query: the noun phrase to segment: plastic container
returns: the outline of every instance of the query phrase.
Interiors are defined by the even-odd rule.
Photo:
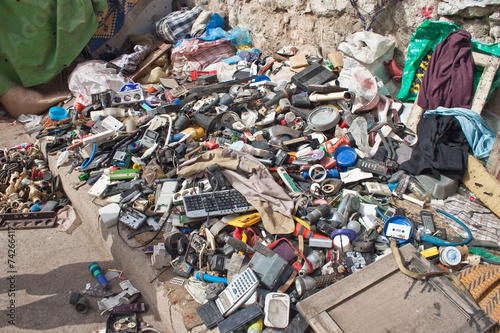
[[[409,182],[408,187],[408,188],[418,199],[422,201],[429,202],[432,198],[432,196],[428,193],[423,188],[417,180],[413,177],[412,176]]]
[[[383,235],[389,238],[391,233],[391,229],[397,228],[399,224],[403,228],[398,228],[402,230],[409,228],[410,230],[408,238],[404,238],[391,237],[395,238],[398,245],[402,245],[407,243],[411,240],[413,233],[414,228],[412,222],[408,218],[399,215],[395,215],[387,220],[384,225],[383,230]],[[402,233],[401,231],[397,233]]]
[[[355,164],[357,159],[357,155],[356,151],[352,148],[347,146],[342,146],[335,150],[333,158],[337,161],[337,165],[341,167],[344,172],[346,171],[346,168]]]
[[[65,109],[61,107],[53,107],[49,109],[49,116],[52,120],[57,121],[59,121],[68,118],[68,110]]]

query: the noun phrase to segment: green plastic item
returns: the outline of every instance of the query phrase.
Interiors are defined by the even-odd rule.
[[[403,75],[402,85],[397,97],[404,102],[415,100],[418,93],[423,76],[427,68],[429,59],[437,44],[444,40],[451,32],[461,29],[456,24],[445,22],[440,22],[429,20],[425,20],[412,35],[404,68]],[[486,44],[471,39],[472,51],[500,57],[500,43]],[[475,66],[474,79],[474,92],[479,82],[483,69],[482,67]],[[497,71],[489,94],[497,87],[500,81],[500,71]]]

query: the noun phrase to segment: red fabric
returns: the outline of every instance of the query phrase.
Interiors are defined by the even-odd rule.
[[[432,55],[419,92],[418,99],[418,105],[425,110],[433,110],[440,106],[448,108],[465,108],[470,109],[472,103],[473,85],[473,61],[470,42],[471,36],[467,31],[461,30],[451,32],[436,48]]]
[[[382,62],[391,75],[394,82],[400,83],[402,79],[403,71],[403,69],[399,68],[393,58],[391,60]]]

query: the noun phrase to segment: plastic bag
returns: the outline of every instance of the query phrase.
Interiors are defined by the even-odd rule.
[[[43,117],[42,115],[27,114],[21,114],[17,119],[18,122],[22,123],[28,128],[33,128],[39,124],[40,124],[41,121]]]
[[[207,23],[206,28],[207,30],[211,29],[220,28],[224,29],[225,27],[225,22],[223,18],[218,14],[214,14],[210,17],[210,21]]]
[[[229,31],[230,39],[231,44],[236,47],[238,46],[251,44],[252,40],[249,31],[246,29],[238,26],[233,29]]]
[[[399,93],[397,96],[400,100],[405,101],[415,100],[420,88],[421,81],[426,70],[428,61],[436,45],[445,39],[450,32],[460,29],[457,25],[450,23],[425,20],[417,29],[411,38],[407,56],[404,67],[402,85]],[[471,40],[472,48],[472,52],[479,52],[500,57],[500,47],[499,43],[491,44],[484,44],[475,40]],[[476,66],[474,77],[474,92],[477,87],[483,68]],[[497,71],[491,88],[490,93],[497,87],[500,81],[500,71]]]
[[[231,39],[229,33],[225,31],[222,28],[218,27],[211,29],[207,29],[205,33],[200,37],[199,38],[200,40],[211,41],[219,39],[227,40]]]
[[[68,81],[68,85],[70,90],[74,96],[78,96],[80,94],[87,100],[91,100],[91,94],[103,92],[108,89],[111,89],[115,91],[119,91],[123,85],[129,81],[122,75],[116,73],[116,69],[108,68],[106,66],[106,61],[93,60],[79,64],[70,75]]]

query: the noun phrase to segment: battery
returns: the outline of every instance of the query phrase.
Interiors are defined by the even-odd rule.
[[[328,238],[314,238],[314,237],[309,239],[309,246],[312,247],[329,248],[333,248],[333,240]]]

